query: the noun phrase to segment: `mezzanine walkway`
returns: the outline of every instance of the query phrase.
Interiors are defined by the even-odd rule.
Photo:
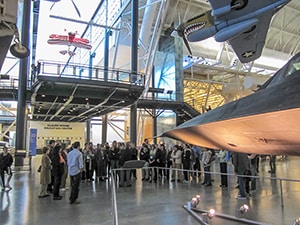
[[[55,62],[41,61],[38,66],[33,68],[31,79],[28,83],[27,96],[27,102],[31,104],[32,108],[32,120],[49,121],[82,122],[96,116],[100,116],[124,108],[129,107],[133,104],[137,103],[137,108],[150,109],[156,109],[160,110],[167,109],[172,110],[176,113],[181,116],[183,121],[190,119],[200,114],[194,108],[183,102],[174,101],[174,93],[172,96],[172,91],[160,88],[146,88],[145,80],[145,76],[131,71],[100,67],[90,67],[86,65],[76,64],[66,64],[59,62]],[[17,100],[18,92],[18,79],[8,79],[0,81],[0,100]],[[142,94],[148,89],[147,95]]]

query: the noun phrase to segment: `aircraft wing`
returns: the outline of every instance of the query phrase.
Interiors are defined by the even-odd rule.
[[[80,48],[84,48],[85,49],[90,50],[92,47],[89,43],[83,40],[79,39],[71,43],[72,46]]]
[[[234,51],[242,63],[246,63],[254,60],[260,57],[264,46],[266,37],[269,27],[270,22],[273,15],[272,13],[268,13],[261,15],[258,19],[259,22],[252,28],[247,32],[245,32],[229,40],[228,41]]]
[[[68,45],[66,46],[70,45],[70,41],[66,40],[51,39],[50,38],[47,42],[48,44],[59,45]]]
[[[254,1],[242,0],[209,0],[212,10],[211,14],[214,16],[215,32],[215,40],[221,42],[226,41],[230,44],[242,63],[246,63],[254,60],[260,57],[262,52],[272,16],[291,0]]]
[[[283,155],[300,155],[300,141],[299,137],[300,129],[300,65],[300,51],[282,68],[277,72],[264,84],[262,89],[250,95],[228,103],[195,117],[171,130],[166,132],[161,136],[177,139],[194,145],[218,149],[226,149],[232,151],[247,153]]]

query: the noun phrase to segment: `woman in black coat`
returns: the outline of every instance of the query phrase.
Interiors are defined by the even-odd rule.
[[[53,198],[53,200],[61,200],[62,198],[63,197],[59,195],[59,190],[61,182],[62,176],[62,175],[64,171],[63,167],[64,165],[63,157],[60,155],[60,151],[61,147],[58,143],[54,148],[53,150],[52,159],[52,174],[54,178]]]

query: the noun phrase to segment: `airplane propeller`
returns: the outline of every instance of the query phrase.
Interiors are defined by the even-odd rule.
[[[192,55],[192,52],[187,39],[186,38],[184,34],[184,31],[181,26],[177,27],[176,29],[173,21],[170,27],[166,29],[165,34],[168,35],[174,36],[178,36],[182,38],[183,38],[184,43],[190,55]]]
[[[171,36],[178,36],[182,38],[187,49],[190,55],[193,55],[188,41],[185,36],[183,32],[183,31],[180,26],[177,28],[176,29],[173,25],[173,28],[171,27],[167,29],[166,31],[168,32],[166,33],[170,33]],[[171,30],[167,30],[169,29],[173,29],[172,30],[171,34],[170,31]]]
[[[188,42],[186,38],[185,37],[183,38],[186,48],[187,46],[188,52],[191,54],[189,55],[193,55],[190,47]]]

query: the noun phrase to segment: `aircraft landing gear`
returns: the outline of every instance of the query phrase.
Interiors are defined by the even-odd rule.
[[[65,55],[68,53],[70,57],[73,57],[76,53],[72,51],[71,52],[68,48],[68,50],[63,50],[59,51],[60,54]]]
[[[12,55],[18,58],[25,58],[29,56],[30,52],[28,48],[20,43],[18,30],[16,28],[15,32],[14,43],[10,48],[10,51]]]
[[[10,51],[12,55],[18,58],[24,58],[28,57],[30,52],[29,53],[29,49],[25,46],[19,43],[17,43],[13,44],[10,48]]]

